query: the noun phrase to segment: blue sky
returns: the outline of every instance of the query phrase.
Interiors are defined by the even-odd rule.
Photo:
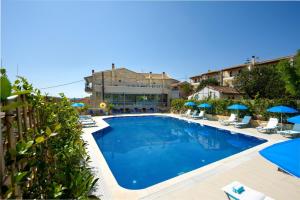
[[[110,68],[112,62],[118,67],[124,66],[139,72],[155,72],[160,73],[164,71],[173,77],[182,80],[191,76],[205,72],[210,69],[219,69],[227,66],[244,63],[246,59],[254,55],[258,56],[261,60],[294,54],[300,47],[300,28],[299,24],[300,14],[300,2],[124,2],[74,1],[11,1],[3,0],[1,8],[1,54],[3,65],[7,68],[9,77],[14,80],[17,73],[17,65],[19,75],[27,77],[37,88],[41,88],[81,80],[85,76],[90,75],[92,69],[98,71]],[[69,97],[81,97],[89,95],[84,92],[84,81],[71,85],[50,89],[43,91],[53,95],[63,92]]]

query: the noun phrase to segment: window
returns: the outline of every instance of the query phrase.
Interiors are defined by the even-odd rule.
[[[230,72],[230,77],[234,76],[233,75],[233,72],[231,70]]]

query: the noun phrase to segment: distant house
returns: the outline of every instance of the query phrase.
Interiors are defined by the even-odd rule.
[[[189,99],[192,99],[201,100],[209,98],[214,99],[239,99],[244,95],[235,89],[236,88],[221,86],[206,86],[206,87],[190,96],[189,95]]]
[[[292,56],[288,56],[267,60],[262,61],[258,61],[257,62],[256,57],[253,56],[250,62],[233,66],[226,67],[222,69],[214,71],[209,70],[207,73],[202,73],[202,74],[191,77],[190,76],[191,83],[195,88],[199,85],[201,81],[206,80],[210,78],[214,78],[215,79],[219,82],[221,86],[226,86],[233,87],[233,81],[236,76],[244,70],[250,70],[254,68],[254,67],[258,67],[266,65],[271,65],[276,66],[280,61],[285,60],[292,62],[294,58],[293,54]]]

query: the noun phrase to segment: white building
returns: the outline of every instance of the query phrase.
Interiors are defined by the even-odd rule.
[[[239,92],[234,88],[222,86],[206,86],[206,87],[199,91],[188,97],[188,99],[203,100],[208,98],[215,99],[221,99],[219,98],[228,99],[239,99],[242,97],[242,93]]]

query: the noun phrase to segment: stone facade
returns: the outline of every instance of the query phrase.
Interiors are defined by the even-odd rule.
[[[99,104],[102,102],[110,103],[114,104],[114,107],[123,109],[146,108],[144,109],[151,108],[155,109],[159,107],[168,107],[171,98],[178,92],[171,85],[180,81],[170,78],[166,73],[156,74],[151,72],[147,73],[138,73],[125,68],[115,68],[113,63],[111,70],[96,72],[93,71],[91,76],[85,77],[86,84],[85,87],[85,91],[91,93],[91,103],[93,108],[99,108]]]

